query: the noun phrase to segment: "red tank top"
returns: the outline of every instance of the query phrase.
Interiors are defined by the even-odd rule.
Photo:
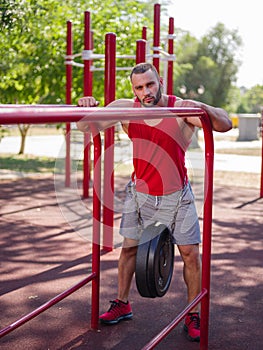
[[[181,189],[188,180],[187,175],[187,170],[185,166],[185,152],[190,142],[183,137],[176,118],[163,118],[159,124],[155,126],[149,126],[143,120],[129,121],[128,134],[133,143],[133,162],[134,170],[132,178],[136,184],[136,190],[140,192],[146,193],[157,196],[169,194]],[[176,97],[174,96],[169,96],[168,101],[168,107],[173,107]],[[139,107],[136,100],[134,106]]]

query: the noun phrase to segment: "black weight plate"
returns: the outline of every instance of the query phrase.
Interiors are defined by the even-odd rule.
[[[149,237],[149,233],[151,236],[151,231],[147,230],[149,231],[143,233],[143,238],[140,240],[137,252],[136,259],[136,265],[135,276],[137,289],[141,296],[148,297],[152,297],[150,290],[148,288],[147,277],[148,259],[148,255],[151,237]]]
[[[173,272],[174,260],[174,246],[170,238],[170,234],[169,229],[165,227],[160,234],[151,240],[151,244],[148,256],[148,271],[147,269],[148,277],[148,288],[155,291],[157,297],[161,297],[165,295],[169,288],[171,281]]]
[[[155,224],[149,225],[143,232],[138,248],[136,259],[136,272],[135,270],[136,284],[137,288],[141,296],[154,298],[158,296],[161,297],[167,292],[171,281],[173,271],[174,251],[174,246],[170,239],[170,234],[168,228],[164,225],[156,222]]]

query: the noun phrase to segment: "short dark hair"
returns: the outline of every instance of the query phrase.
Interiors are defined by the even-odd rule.
[[[134,74],[142,74],[149,70],[151,70],[155,73],[157,78],[159,79],[159,75],[154,65],[150,63],[142,62],[144,63],[140,63],[135,66],[134,67],[131,72],[130,75],[130,80],[132,80],[133,73]]]

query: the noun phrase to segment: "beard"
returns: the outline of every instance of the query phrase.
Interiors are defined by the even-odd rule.
[[[142,106],[146,107],[147,108],[152,107],[157,105],[160,100],[162,95],[161,86],[159,86],[159,88],[157,92],[156,96],[155,96],[153,101],[149,103],[146,103],[142,100],[136,95],[136,96],[140,102]],[[148,98],[152,96],[150,96],[145,97]]]

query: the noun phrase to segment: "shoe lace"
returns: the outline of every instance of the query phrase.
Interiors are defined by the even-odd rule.
[[[191,323],[193,328],[198,329],[200,329],[200,319],[198,315],[192,315],[190,319],[191,320],[190,324]]]
[[[110,301],[111,305],[108,311],[109,312],[113,313],[114,315],[118,315],[120,310],[119,311],[120,303],[116,300],[112,300],[114,301]]]

